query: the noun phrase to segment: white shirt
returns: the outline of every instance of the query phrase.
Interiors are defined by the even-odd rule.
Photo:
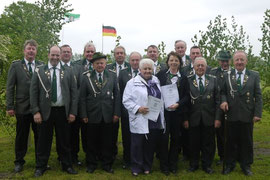
[[[135,70],[131,68],[132,74],[133,79],[135,76],[135,71],[134,73]],[[138,71],[137,74],[138,75],[140,71],[139,70],[139,69],[136,70]]]
[[[181,75],[179,71],[175,74],[178,76],[174,76],[171,80],[172,84],[175,84],[178,80],[179,77],[180,79]],[[171,73],[170,69],[165,73],[167,73],[174,74],[172,73]]]
[[[246,68],[242,71],[241,78],[241,86],[243,84],[245,72],[246,72]],[[236,75],[236,80],[237,80],[239,75],[237,69],[235,69]]]
[[[202,80],[201,80],[204,87],[205,87],[205,75],[201,76]],[[196,75],[196,79],[198,86],[199,91],[200,90],[199,83],[200,79],[199,81],[199,77],[200,76]]]
[[[123,64],[119,65],[121,64],[118,64],[116,61],[116,66],[117,76],[118,78],[120,70],[120,66],[121,66],[121,70],[125,68],[124,63],[123,61]]]
[[[66,63],[61,60],[61,63],[64,67],[65,64],[69,66],[70,66],[71,62],[70,64],[70,61]]]
[[[186,56],[185,54],[182,58],[183,65],[186,66]]]
[[[34,73],[35,67],[35,60],[33,60],[31,65],[32,71],[32,73]],[[24,58],[25,63],[28,69],[29,72],[29,63],[28,65],[29,61]]]
[[[54,102],[51,102],[51,106],[56,107],[64,106],[64,103],[62,94],[61,89],[60,74],[60,70],[61,66],[60,63],[58,63],[55,70],[56,74],[57,86],[57,100],[54,104]],[[49,61],[48,63],[48,67],[50,71],[51,79],[51,83],[53,79],[53,71],[54,73],[53,67],[50,63]],[[52,89],[51,90],[52,92]]]
[[[96,76],[98,81],[99,79],[99,74],[101,74],[101,78],[103,82],[103,75],[104,71],[100,73],[96,71]]]
[[[156,74],[156,69],[158,65],[158,61],[156,60],[154,63],[154,74]]]

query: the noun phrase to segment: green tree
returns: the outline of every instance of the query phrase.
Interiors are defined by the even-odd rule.
[[[199,30],[199,35],[195,34],[193,38],[191,38],[192,42],[200,47],[202,51],[202,55],[207,59],[209,65],[217,65],[217,61],[215,61],[215,59],[216,55],[219,50],[228,50],[232,52],[236,50],[244,50],[248,53],[249,57],[252,57],[252,46],[251,46],[249,41],[249,37],[246,33],[243,28],[243,26],[239,26],[236,22],[234,16],[231,17],[231,26],[228,26],[227,20],[226,18],[222,18],[220,14],[212,21],[211,19],[206,31],[203,31]]]
[[[265,12],[264,21],[262,25],[261,24],[262,38],[258,40],[260,40],[262,44],[262,48],[260,53],[261,59],[262,57],[264,64],[263,62],[262,71],[264,73],[261,73],[262,77],[266,84],[266,86],[270,86],[270,9],[267,9]]]
[[[22,46],[25,40],[30,39],[35,39],[39,45],[37,59],[47,60],[48,45],[56,44],[60,41],[59,37],[59,33],[65,23],[64,18],[65,13],[72,11],[69,4],[66,4],[68,0],[42,0],[37,2],[34,4],[28,3],[24,1],[19,1],[10,5],[6,7],[3,13],[0,18],[0,34],[7,36],[11,39],[11,43],[8,47],[9,51],[8,58],[10,60],[18,59],[22,57]]]

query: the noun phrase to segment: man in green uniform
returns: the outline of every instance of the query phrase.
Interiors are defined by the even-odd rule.
[[[175,43],[175,52],[179,54],[179,55],[182,59],[182,62],[183,66],[181,67],[184,67],[190,65],[191,61],[190,57],[187,55],[186,54],[187,45],[185,41],[181,40],[176,40]]]
[[[49,159],[53,136],[53,128],[55,125],[56,139],[56,143],[58,148],[58,155],[61,161],[63,171],[65,171],[69,174],[78,174],[72,167],[70,144],[70,123],[74,122],[77,111],[77,89],[76,78],[71,68],[62,66],[60,62],[60,48],[57,46],[51,46],[48,57],[49,59],[48,64],[37,67],[32,79],[30,91],[30,101],[32,114],[34,115],[34,121],[38,124],[39,132],[39,139],[37,147],[36,170],[34,175],[37,177],[42,176],[47,169],[46,167]]]
[[[34,135],[35,143],[35,152],[38,138],[37,133],[37,127],[33,120],[33,116],[30,111],[30,97],[29,92],[31,80],[33,74],[36,66],[43,64],[43,63],[35,59],[37,52],[37,44],[35,40],[27,40],[24,45],[24,59],[20,60],[13,61],[10,67],[8,74],[6,93],[6,99],[7,113],[10,117],[15,115],[17,120],[16,125],[15,155],[15,167],[14,169],[16,173],[22,171],[25,162],[24,157],[27,151],[28,140],[30,125],[31,124]]]
[[[126,51],[124,47],[122,46],[116,46],[114,50],[114,54],[115,62],[106,66],[107,69],[112,71],[116,73],[117,77],[119,77],[119,74],[122,69],[130,68],[130,64],[127,62],[125,62],[126,56]],[[113,123],[113,151],[114,159],[118,153],[118,148],[117,144],[118,140],[119,122],[120,121]]]
[[[236,51],[233,57],[234,69],[228,72],[224,77],[224,85],[221,90],[221,100],[222,104],[220,106],[223,111],[227,113],[226,143],[225,145],[226,149],[225,160],[226,167],[223,173],[228,175],[235,167],[236,160],[239,160],[240,165],[242,170],[245,175],[250,176],[252,175],[251,167],[250,167],[253,162],[253,127],[254,123],[261,120],[262,112],[262,96],[260,86],[260,78],[258,73],[247,69],[246,66],[248,61],[247,54],[243,51]]]
[[[222,50],[220,51],[219,51],[216,58],[219,62],[220,67],[213,68],[211,69],[210,74],[214,75],[217,79],[217,80],[219,87],[222,87],[222,85],[224,81],[224,74],[230,70],[231,70],[230,64],[231,60],[231,55],[229,51],[226,51]],[[221,112],[221,118],[220,116],[221,123],[221,127],[216,129],[216,134],[217,144],[218,154],[220,158],[220,159],[217,163],[217,165],[219,165],[223,163],[224,155],[224,127],[225,114]]]
[[[158,62],[159,55],[159,51],[157,47],[158,46],[152,45],[151,45],[147,47],[147,57],[153,60],[154,64],[154,73],[153,73],[154,75],[158,73],[159,71],[167,69],[167,65],[164,63],[162,63]]]
[[[97,155],[101,161],[103,170],[109,173],[113,173],[114,172],[112,168],[113,162],[113,123],[118,122],[120,115],[120,96],[118,88],[117,81],[116,73],[110,70],[106,70],[106,56],[98,52],[93,55],[93,59],[91,61],[93,64],[93,71],[88,71],[84,73],[82,79],[80,89],[80,116],[85,123],[87,123],[87,155],[86,153],[87,171],[89,173],[93,173],[97,167],[98,164],[97,159]]]

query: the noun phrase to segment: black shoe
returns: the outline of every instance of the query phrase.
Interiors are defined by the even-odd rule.
[[[252,176],[253,174],[251,170],[249,169],[251,168],[245,168],[247,169],[242,169],[243,173],[247,176]]]
[[[69,167],[63,170],[69,174],[77,174],[79,173],[72,168],[73,167]]]
[[[22,171],[23,167],[24,166],[20,164],[16,164],[14,169],[15,173],[18,173]]]
[[[182,161],[189,161],[189,157],[185,155],[182,157]]]
[[[170,172],[174,174],[177,174],[177,170],[175,169],[170,169]]]
[[[34,175],[35,177],[39,177],[43,175],[46,170],[47,169],[42,170],[44,169],[36,169]]]
[[[208,167],[207,168],[203,168],[203,172],[204,171],[208,174],[213,174],[214,172],[212,168]]]
[[[122,167],[124,169],[129,169],[130,168],[130,164],[128,163],[124,163]]]
[[[218,160],[216,163],[217,167],[218,166],[223,164],[223,160]]]
[[[82,162],[77,159],[76,159],[74,160],[73,161],[74,166],[75,165],[82,166]]]
[[[87,167],[86,173],[87,172],[92,174],[93,172],[94,174],[95,168]]]
[[[188,172],[194,172],[199,168],[197,167],[190,167],[188,170]]]
[[[223,172],[224,175],[226,175],[232,172],[234,168],[228,167],[226,168],[225,169]]]
[[[115,171],[111,168],[103,168],[103,170],[107,172],[108,173],[109,173],[113,174],[114,172]]]
[[[167,170],[163,170],[161,171],[164,175],[169,176],[170,172]]]

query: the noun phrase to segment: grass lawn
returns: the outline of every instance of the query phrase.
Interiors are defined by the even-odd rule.
[[[222,166],[216,166],[214,161],[212,168],[215,170],[215,174],[209,175],[200,169],[194,173],[189,173],[185,170],[188,168],[188,162],[179,161],[179,170],[177,175],[170,174],[169,176],[163,175],[159,170],[159,162],[155,159],[153,166],[153,172],[149,175],[139,175],[138,179],[226,179],[230,180],[239,179],[270,179],[270,113],[264,112],[262,121],[254,125],[254,163],[252,166],[252,170],[254,174],[251,178],[244,176],[238,163],[235,170],[230,174],[225,176],[221,174]],[[109,174],[99,169],[92,174],[87,174],[85,164],[81,167],[74,167],[80,173],[77,175],[69,175],[61,171],[61,167],[58,162],[55,147],[55,142],[52,148],[49,164],[51,166],[51,170],[47,171],[40,179],[48,179],[52,180],[57,179],[103,179],[131,179],[135,178],[131,174],[130,170],[122,170],[122,155],[121,136],[119,136],[119,153],[113,167],[116,173],[112,174]],[[33,145],[31,145],[25,158],[26,162],[24,166],[24,170],[20,173],[16,174],[13,173],[14,163],[14,139],[12,139],[4,133],[4,129],[0,125],[0,179],[33,179],[35,167],[34,149]],[[79,152],[79,158],[82,162],[85,156],[83,152]],[[216,162],[218,159],[217,154],[215,160]]]

